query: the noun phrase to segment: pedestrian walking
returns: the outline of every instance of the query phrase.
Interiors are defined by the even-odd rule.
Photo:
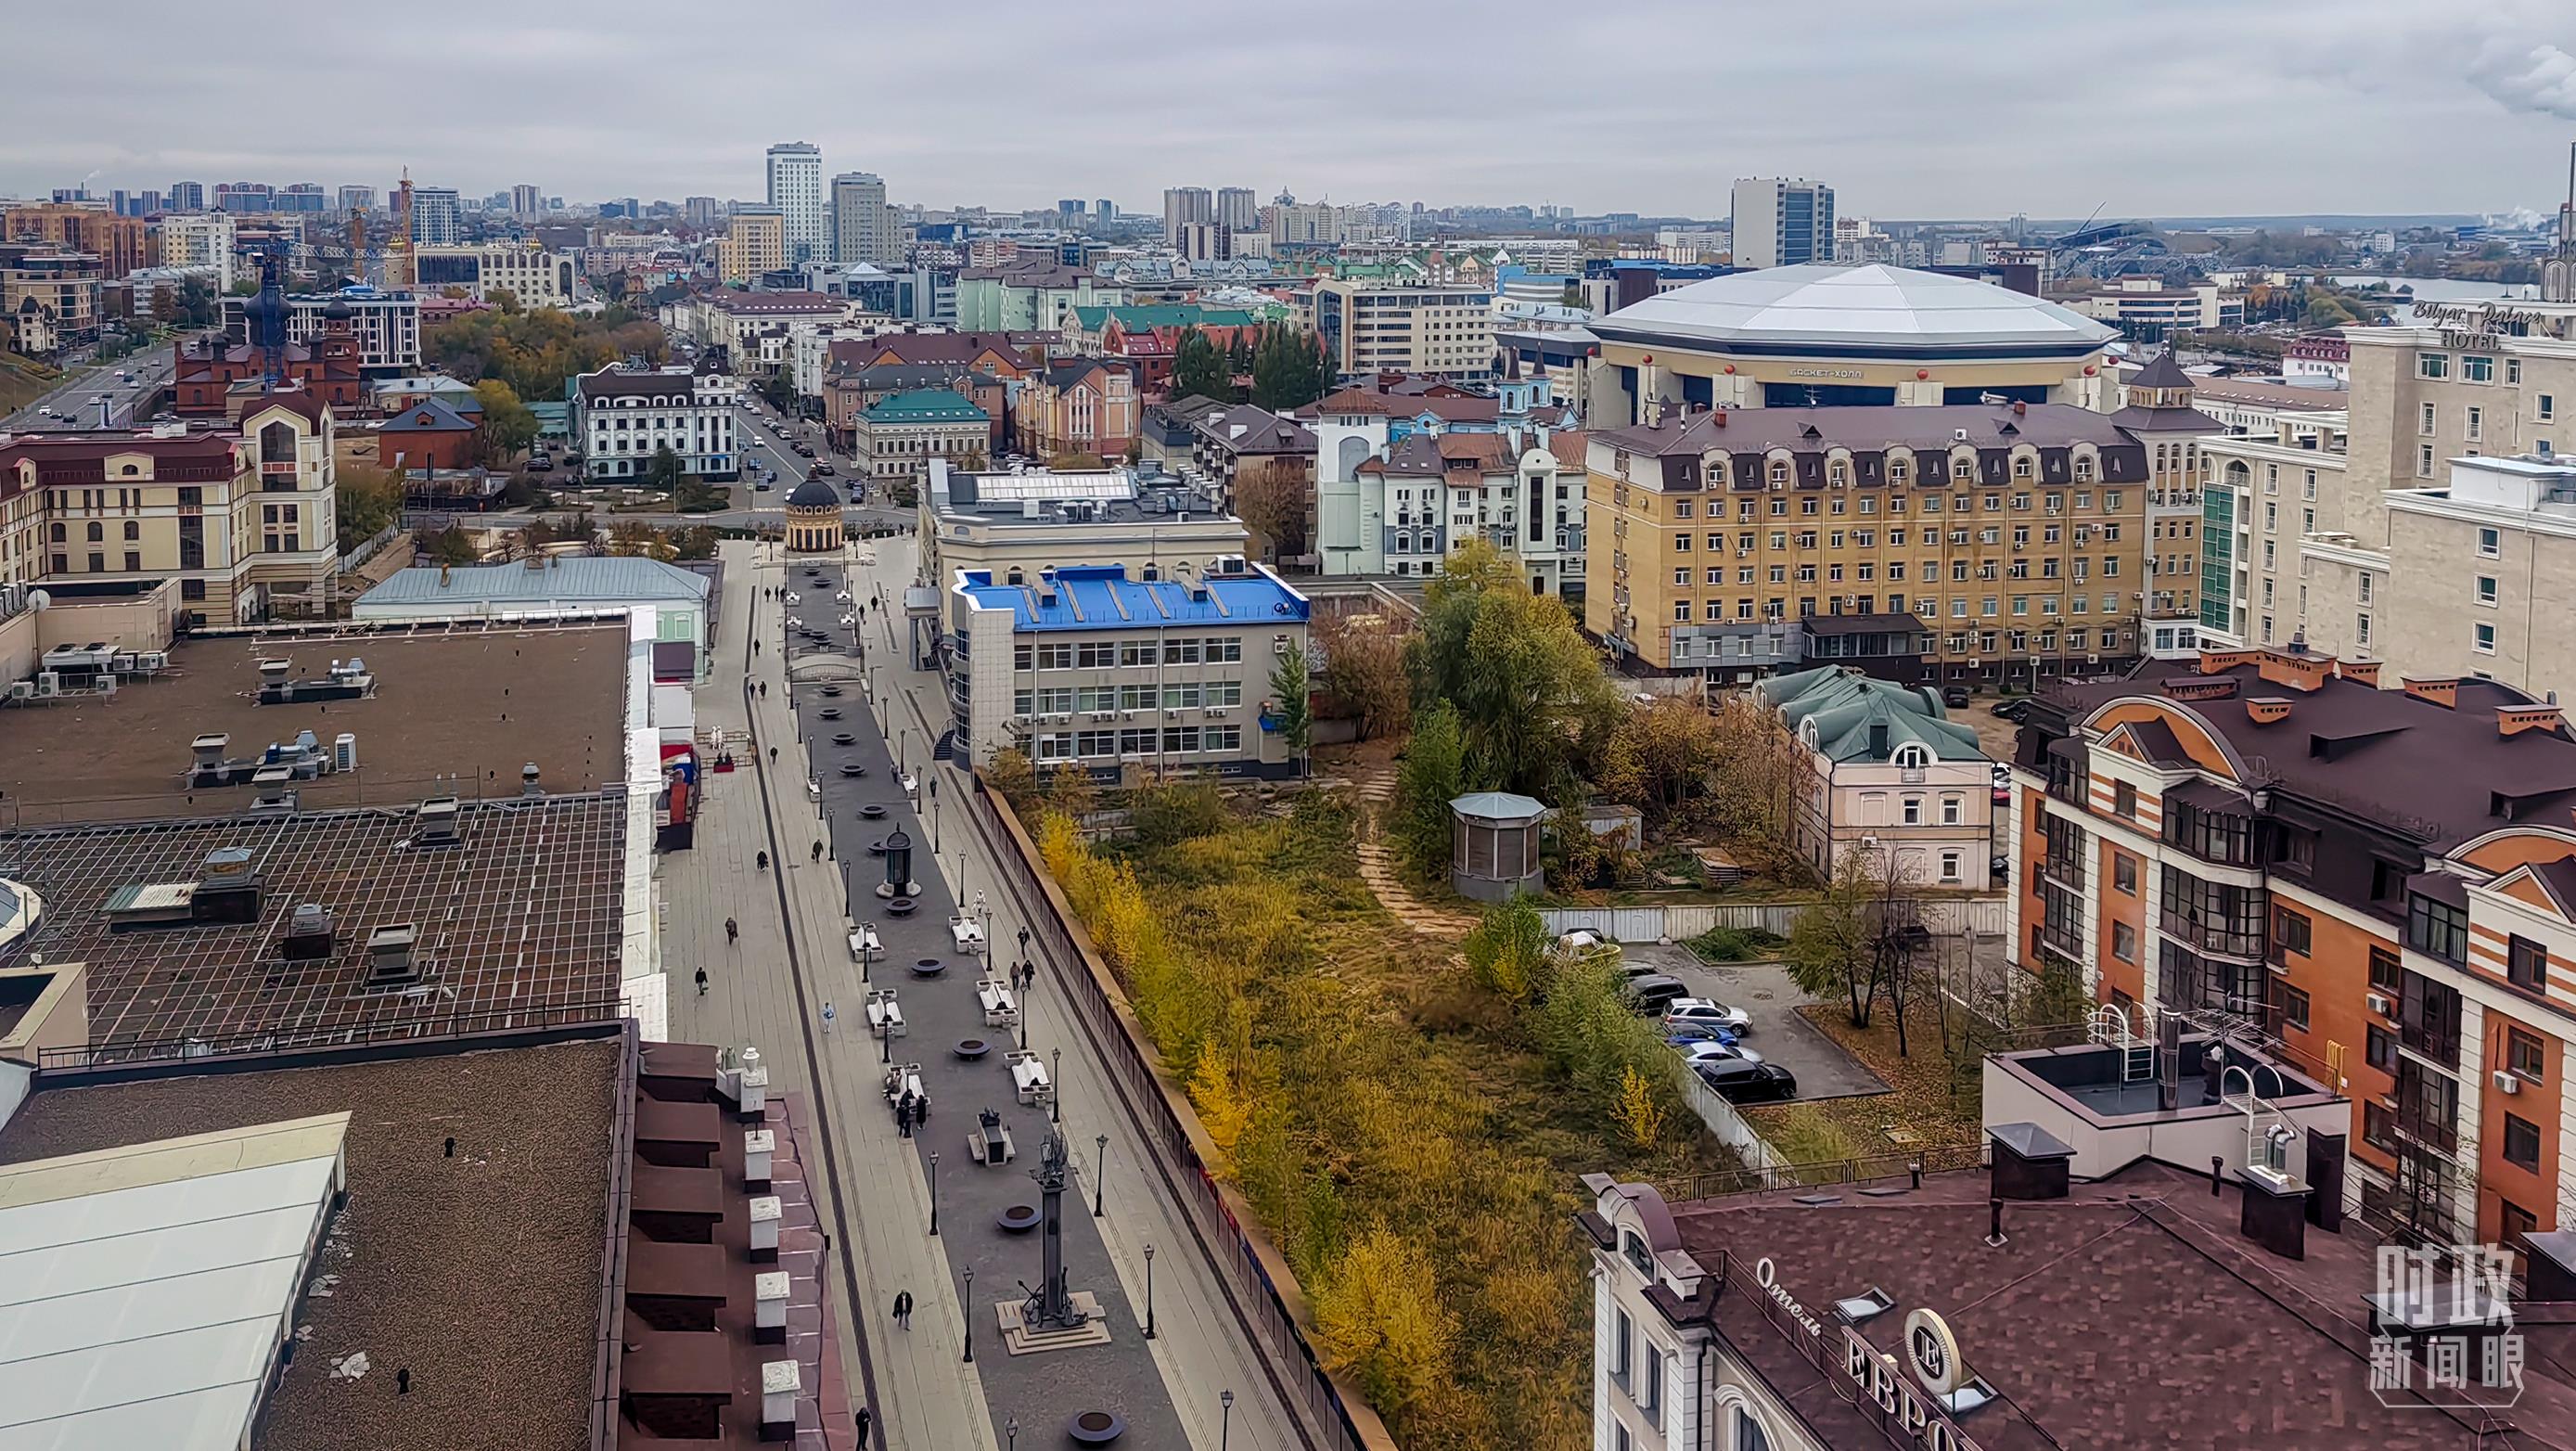
[[[821,1014],[825,1033],[828,1035],[833,1033],[836,1015],[833,1003],[827,1000],[822,1006]]]
[[[856,1411],[855,1424],[858,1443],[863,1447],[867,1445],[873,1418],[871,1409],[863,1405]]]
[[[768,748],[768,755],[770,763],[774,765],[777,761],[778,751],[777,747],[772,746]]]
[[[763,850],[756,852],[756,870],[766,871],[769,864],[767,853]]]
[[[916,1130],[926,1126],[928,1108],[927,1097],[916,1098],[913,1108],[913,1122]]]
[[[913,1298],[908,1290],[898,1292],[894,1302],[894,1317],[901,1328],[908,1332],[909,1328],[909,1319],[913,1309]]]
[[[759,683],[758,693],[760,697],[765,699],[767,692],[767,685],[765,681]]]
[[[819,839],[812,844],[811,857],[814,861],[819,861],[823,851],[823,843]]]
[[[705,967],[701,966],[695,970],[695,984],[698,995],[703,996],[707,993],[709,979]]]
[[[900,1138],[911,1138],[911,1096],[908,1090],[898,1101],[896,1107],[896,1114]]]
[[[735,944],[738,940],[739,929],[736,919],[728,917],[725,924],[729,945]]]

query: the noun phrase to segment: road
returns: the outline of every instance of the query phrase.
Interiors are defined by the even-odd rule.
[[[124,428],[146,421],[163,406],[175,365],[171,347],[165,342],[108,364],[75,366],[55,387],[0,424],[10,431],[71,430],[101,426],[97,398],[103,394],[108,400],[107,428]],[[116,375],[121,369],[133,373],[133,383],[120,385]],[[58,417],[44,417],[44,408],[51,408]]]

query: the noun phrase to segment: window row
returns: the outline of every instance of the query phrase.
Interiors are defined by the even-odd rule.
[[[1219,726],[1180,726],[1050,733],[1034,738],[1035,760],[1044,763],[1086,758],[1108,758],[1181,754],[1241,754],[1243,728],[1238,725]]]
[[[1014,692],[1014,713],[1022,715],[1125,710],[1236,706],[1241,704],[1243,684],[1239,679],[1198,682],[1081,687],[1054,687]]]
[[[1242,637],[1182,637],[1163,640],[1015,643],[1014,662],[1016,670],[1126,667],[1210,663],[1239,663],[1242,659]]]

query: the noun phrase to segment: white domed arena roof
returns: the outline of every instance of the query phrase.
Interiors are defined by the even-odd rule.
[[[1882,265],[1806,264],[1730,275],[1697,282],[1611,313],[1590,326],[1598,336],[1618,342],[1752,353],[1866,356],[2076,357],[2094,351],[2118,335],[2114,329],[2049,302],[1975,279]]]

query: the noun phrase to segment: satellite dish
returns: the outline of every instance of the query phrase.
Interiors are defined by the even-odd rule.
[[[47,591],[41,588],[30,591],[27,601],[30,610],[41,611],[48,609],[51,603],[51,594]]]

